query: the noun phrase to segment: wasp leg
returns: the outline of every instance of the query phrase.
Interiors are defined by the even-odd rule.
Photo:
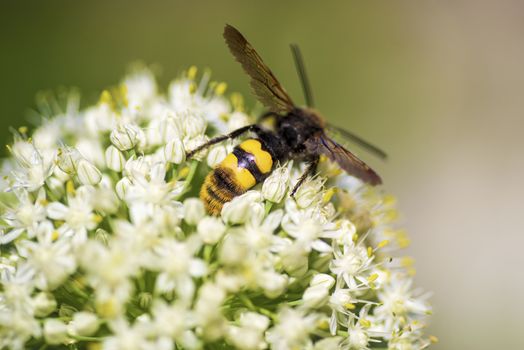
[[[252,124],[238,129],[228,134],[219,136],[212,139],[202,145],[198,146],[197,148],[186,153],[186,157],[187,159],[191,158],[194,154],[215,144],[223,141],[228,139],[232,139],[237,137],[247,132],[253,132],[257,133],[261,130],[259,126],[255,124]]]
[[[295,198],[294,197],[294,196],[299,187],[301,186],[308,176],[313,175],[316,171],[319,161],[320,157],[317,156],[313,158],[310,161],[308,166],[295,185],[291,193],[291,197]]]

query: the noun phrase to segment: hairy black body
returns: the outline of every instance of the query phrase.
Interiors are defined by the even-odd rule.
[[[251,78],[251,85],[258,99],[270,110],[260,117],[259,124],[250,125],[237,129],[229,134],[216,137],[187,154],[188,158],[197,152],[219,142],[229,139],[233,139],[249,132],[255,135],[256,139],[248,139],[240,144],[207,176],[199,195],[211,214],[218,215],[224,204],[262,181],[269,175],[276,165],[291,159],[309,162],[308,166],[291,191],[292,196],[308,176],[314,174],[321,155],[337,163],[347,172],[373,185],[381,184],[381,179],[371,168],[349,151],[331,139],[325,132],[329,127],[319,113],[310,108],[300,108],[296,106],[270,70],[246,39],[233,26],[225,25],[224,38],[233,55]],[[297,47],[292,47],[302,79],[307,100],[312,101],[312,96],[305,76],[305,72]],[[385,156],[383,152],[353,134],[343,131],[345,135],[378,154]],[[268,117],[274,117],[276,122],[273,129],[264,128],[261,122]]]

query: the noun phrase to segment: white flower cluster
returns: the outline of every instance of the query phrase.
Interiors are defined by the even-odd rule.
[[[79,111],[77,98],[70,98],[65,108],[52,110],[54,114],[29,136],[23,127],[10,148],[12,156],[3,163],[4,178],[1,183],[0,260],[0,349],[42,348],[61,344],[73,349],[90,345],[103,349],[278,349],[422,349],[431,341],[423,335],[426,317],[431,311],[425,296],[412,288],[412,269],[409,258],[393,258],[391,252],[408,244],[405,234],[391,227],[395,214],[391,199],[324,162],[322,174],[305,182],[291,199],[289,191],[300,174],[300,164],[281,164],[263,184],[225,204],[220,217],[208,216],[197,194],[206,174],[231,151],[232,143],[221,144],[199,154],[196,160],[186,161],[185,154],[211,137],[246,125],[251,119],[244,111],[240,95],[224,98],[225,83],[210,82],[207,73],[197,82],[195,68],[191,68],[169,86],[168,94],[160,94],[152,74],[144,68],[128,76],[116,89],[103,92],[97,105]]]

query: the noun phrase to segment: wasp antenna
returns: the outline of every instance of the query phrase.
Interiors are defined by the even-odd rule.
[[[346,139],[350,140],[354,142],[362,147],[368,151],[371,152],[380,158],[386,160],[388,157],[386,153],[383,150],[367,141],[362,138],[354,133],[351,132],[344,129],[328,123],[327,128],[328,132],[334,136],[339,135]]]
[[[308,107],[314,107],[314,101],[312,91],[309,82],[301,52],[299,46],[296,44],[290,44],[290,48],[291,48],[295,64],[301,83],[306,103]]]

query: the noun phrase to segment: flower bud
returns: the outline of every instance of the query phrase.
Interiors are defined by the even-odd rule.
[[[94,185],[98,184],[101,180],[101,174],[99,170],[91,163],[85,159],[81,159],[78,163],[77,168],[77,174],[79,179],[82,184],[87,185]]]
[[[316,308],[322,306],[328,301],[331,287],[333,286],[335,282],[334,278],[326,274],[318,274],[313,277],[310,283],[310,287],[307,288],[304,293],[302,298],[305,306],[309,308]]]
[[[172,111],[168,110],[165,106],[157,108],[161,110],[152,112],[152,116],[154,112],[155,114],[163,116],[158,119],[153,119],[150,123],[146,131],[148,144],[154,146],[164,144],[169,141],[173,139],[182,137],[182,132],[181,132],[178,118],[172,117]]]
[[[247,246],[237,236],[233,235],[227,235],[221,243],[219,254],[219,260],[222,264],[230,266],[238,266],[242,264],[245,260],[249,252]]]
[[[182,126],[185,136],[191,138],[201,135],[205,132],[206,127],[206,123],[204,119],[200,116],[192,113],[188,113],[182,116]]]
[[[124,200],[126,196],[127,190],[133,185],[131,180],[127,177],[123,177],[122,179],[117,182],[115,189],[118,196],[121,200]]]
[[[124,167],[124,175],[134,179],[136,176],[141,177],[146,177],[150,173],[151,169],[150,164],[146,161],[145,157],[141,156],[137,157],[133,155],[127,161]]]
[[[199,325],[201,326],[204,337],[209,340],[215,340],[222,336],[225,329],[225,319],[222,315],[222,304],[226,296],[225,291],[216,284],[207,282],[200,287],[198,297],[194,307],[195,313],[195,317]]]
[[[227,155],[227,151],[225,147],[220,145],[218,146],[212,147],[208,154],[207,159],[207,163],[209,167],[213,168],[221,162]]]
[[[276,203],[279,203],[283,198],[286,192],[289,178],[289,171],[287,167],[281,167],[274,170],[270,176],[264,181],[262,188],[262,194],[266,200]]]
[[[74,148],[65,146],[67,147],[59,148],[56,161],[58,167],[64,172],[70,175],[74,175],[77,170],[77,165],[80,160],[83,159],[82,155]]]
[[[44,317],[56,310],[57,303],[54,297],[51,293],[39,292],[32,300],[32,302],[34,309],[35,316],[40,317]]]
[[[327,274],[319,273],[313,277],[310,283],[311,288],[312,287],[321,287],[325,288],[329,290],[335,283],[335,279],[331,276]]]
[[[195,308],[197,311],[212,310],[219,308],[226,297],[225,291],[218,285],[211,282],[206,282],[200,287],[197,301],[195,305]]]
[[[265,331],[270,325],[270,321],[268,317],[254,312],[245,312],[240,315],[239,324],[243,327],[255,329],[261,332]]]
[[[218,285],[223,289],[230,293],[237,293],[240,289],[244,287],[244,279],[241,275],[234,273],[229,273],[225,271],[221,269],[217,271],[215,280]]]
[[[203,204],[201,200],[197,198],[189,198],[184,201],[184,218],[187,223],[191,225],[197,225],[200,220],[205,216],[205,209]]]
[[[108,168],[112,170],[117,172],[121,172],[124,167],[126,160],[124,156],[115,146],[111,145],[106,149],[105,154],[105,161]]]
[[[75,335],[85,336],[89,336],[95,333],[98,329],[100,323],[98,318],[96,314],[89,312],[81,311],[83,312],[78,312],[73,315],[73,319],[69,325],[70,334],[71,333]]]
[[[110,235],[106,230],[99,228],[95,231],[94,239],[99,242],[103,243],[104,245],[108,245],[108,243]]]
[[[256,220],[260,221],[264,214],[264,205],[261,203],[262,199],[260,192],[256,191],[249,191],[244,194],[234,198],[232,201],[224,204],[221,214],[222,217],[225,222],[231,224],[241,224],[246,222],[249,220]]]
[[[320,194],[321,196],[321,190],[324,181],[320,177],[315,179],[310,179],[305,181],[298,189],[294,196],[297,204],[301,208],[305,208],[309,207],[313,204],[321,199]]]
[[[57,319],[51,319],[46,319],[44,323],[44,335],[46,342],[52,345],[55,345],[63,343],[68,340],[67,332],[67,328],[66,324],[61,321]]]
[[[225,232],[226,228],[220,219],[213,217],[205,217],[199,221],[197,227],[197,231],[203,242],[207,244],[213,244],[217,243]]]
[[[226,337],[228,343],[232,344],[235,348],[249,350],[253,350],[266,348],[267,346],[264,342],[262,333],[250,328],[238,327],[234,326],[230,326],[227,330]]]
[[[121,151],[125,151],[129,150],[133,148],[137,145],[140,140],[142,136],[142,130],[138,126],[131,124],[127,124],[119,126],[111,132],[110,137],[111,142]]]
[[[185,151],[184,146],[182,142],[179,138],[175,138],[168,142],[164,147],[163,153],[165,161],[176,164],[180,164],[185,161]]]
[[[269,298],[275,298],[282,294],[285,290],[287,285],[287,280],[286,276],[273,272],[269,271],[260,276],[259,286],[260,285],[264,292],[264,295]]]

